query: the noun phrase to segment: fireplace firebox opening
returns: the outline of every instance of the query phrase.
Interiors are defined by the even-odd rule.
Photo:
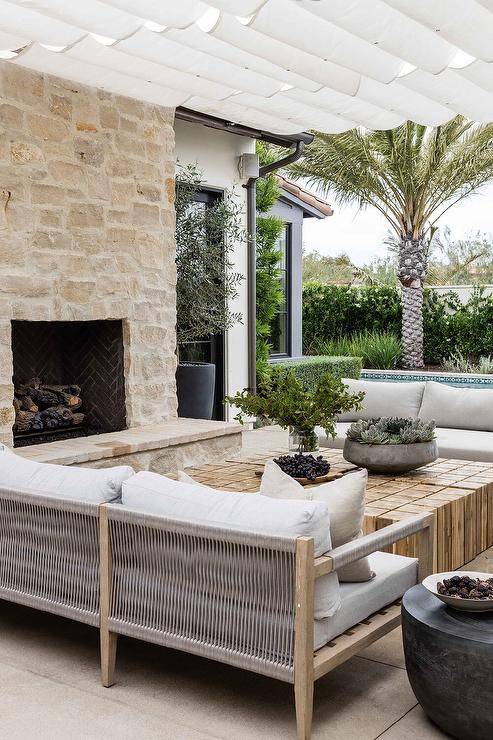
[[[13,430],[15,447],[57,440],[123,430],[126,426],[123,333],[123,320],[77,321],[23,321],[13,320],[12,324],[12,341],[15,420]]]

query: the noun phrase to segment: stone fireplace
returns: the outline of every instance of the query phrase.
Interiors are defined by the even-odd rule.
[[[14,385],[38,377],[44,384],[74,384],[80,387],[89,431],[102,432],[162,423],[176,416],[175,367],[174,160],[173,111],[25,70],[5,62],[0,65],[0,441],[12,444]]]

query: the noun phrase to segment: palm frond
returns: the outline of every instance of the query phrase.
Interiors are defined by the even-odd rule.
[[[422,238],[427,230],[455,203],[471,194],[493,177],[493,124],[477,125],[460,115],[443,125],[435,128],[426,127],[409,121],[390,131],[371,131],[356,129],[336,135],[318,134],[300,161],[290,166],[289,171],[294,178],[302,178],[341,205],[354,204],[361,208],[369,206],[377,208],[386,218],[398,237],[411,235],[415,238]]]

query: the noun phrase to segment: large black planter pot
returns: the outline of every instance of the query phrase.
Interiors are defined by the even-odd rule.
[[[186,362],[178,364],[176,376],[178,404],[178,416],[182,417],[202,419],[211,419],[213,413],[215,386],[215,376],[216,368],[214,364],[206,363],[191,363]]]

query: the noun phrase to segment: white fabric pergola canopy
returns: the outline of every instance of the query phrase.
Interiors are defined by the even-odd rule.
[[[478,122],[493,121],[493,0],[206,0],[0,0],[0,57],[15,64],[160,105],[187,108],[279,134],[294,134],[311,128],[334,134],[360,125],[374,130],[392,128],[409,119],[428,125],[439,125],[459,113]]]

